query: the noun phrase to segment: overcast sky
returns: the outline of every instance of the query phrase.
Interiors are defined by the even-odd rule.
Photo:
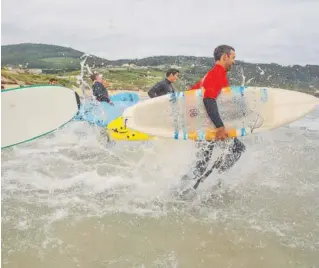
[[[2,0],[2,45],[30,42],[52,44],[66,46],[109,59],[132,58],[138,58],[157,55],[183,55],[206,56],[212,57],[213,48],[220,44],[229,44],[235,47],[238,59],[248,62],[261,63],[275,62],[281,64],[319,64],[319,0],[140,0],[92,0],[88,1],[74,0]]]

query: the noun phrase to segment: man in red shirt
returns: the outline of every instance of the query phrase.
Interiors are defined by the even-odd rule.
[[[215,48],[214,52],[215,66],[198,82],[189,89],[194,90],[203,87],[204,89],[204,96],[203,100],[207,113],[214,124],[216,128],[216,140],[223,140],[227,138],[227,131],[219,114],[218,108],[216,100],[221,92],[222,88],[229,86],[227,77],[227,73],[232,67],[235,62],[235,49],[227,45],[222,45]],[[241,155],[245,150],[245,145],[236,138],[232,142],[232,143],[228,148],[228,152],[227,152],[215,162],[214,167],[220,172],[226,171],[238,161]],[[215,146],[216,142],[198,141],[199,149],[201,149],[197,153],[197,159],[194,171],[192,177],[195,179],[201,177],[206,171],[208,163],[211,158],[214,146]],[[190,177],[187,175],[182,178],[186,179]]]

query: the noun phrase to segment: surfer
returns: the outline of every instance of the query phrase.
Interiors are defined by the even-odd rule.
[[[103,83],[102,75],[97,73],[93,73],[91,76],[91,80],[93,81],[92,90],[93,88],[93,94],[99,102],[106,102],[112,105],[114,105],[113,104],[109,97],[108,92],[106,88]]]
[[[179,70],[172,68],[166,72],[166,78],[163,80],[154,85],[148,92],[149,97],[152,98],[157,97],[168,94],[169,93],[173,93],[175,92],[174,88],[172,84],[173,83],[177,81],[179,76]]]
[[[214,51],[215,66],[210,70],[206,74],[202,79],[190,88],[190,90],[195,90],[202,87],[205,89],[203,100],[208,115],[216,128],[216,140],[225,140],[228,136],[227,131],[220,116],[216,100],[221,92],[222,88],[229,86],[227,76],[227,72],[230,71],[235,62],[235,50],[233,47],[226,45],[217,46]],[[218,171],[220,173],[225,171],[232,167],[239,159],[245,150],[245,145],[236,138],[231,141],[231,143],[226,153],[225,152],[221,158],[220,156],[213,165]],[[193,171],[194,179],[201,177],[207,168],[208,163],[212,156],[213,150],[216,144],[216,141],[198,141],[197,144],[199,148],[198,152],[196,153],[197,159],[194,170]]]

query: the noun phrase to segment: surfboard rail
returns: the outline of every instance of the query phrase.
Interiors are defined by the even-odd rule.
[[[1,91],[1,96],[2,116],[1,120],[2,128],[1,149],[8,148],[22,143],[29,142],[53,132],[69,123],[77,113],[79,108],[79,96],[71,89],[58,85],[35,85],[7,89]]]

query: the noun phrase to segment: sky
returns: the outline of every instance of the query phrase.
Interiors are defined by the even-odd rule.
[[[284,65],[301,64],[319,64],[319,0],[165,0],[92,0],[88,1],[70,0],[2,0],[1,19],[2,17],[1,40],[2,45],[22,43],[41,43],[65,46],[108,59],[139,58],[161,55],[181,55],[204,56],[212,57],[214,48],[221,44],[228,44],[235,48],[238,59],[246,62],[259,63],[276,63]]]

